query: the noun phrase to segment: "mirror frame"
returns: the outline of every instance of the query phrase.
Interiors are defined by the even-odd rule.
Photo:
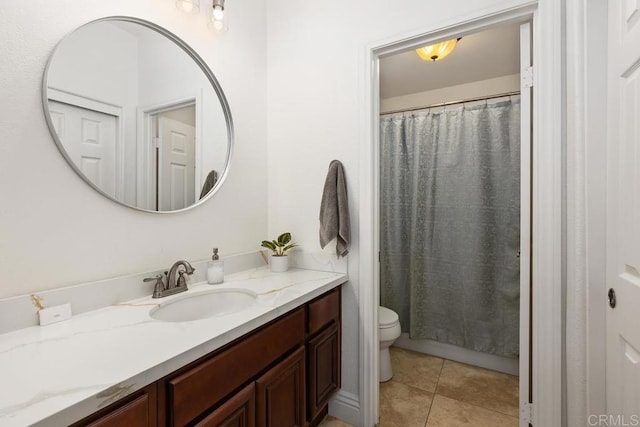
[[[59,151],[78,176],[93,189],[103,196],[123,206],[139,211],[160,214],[172,214],[186,211],[202,204],[211,198],[224,183],[228,174],[234,147],[234,128],[230,108],[227,100],[218,81],[203,59],[186,43],[176,35],[164,28],[154,23],[138,18],[126,16],[110,16],[91,21],[76,28],[63,37],[56,45],[49,57],[43,74],[42,91],[42,103],[46,121],[50,133]],[[92,24],[107,21],[123,21],[141,25],[166,37],[184,51],[199,67],[211,84],[219,100],[224,114],[227,130],[228,149],[224,168],[215,186],[206,196],[187,207],[181,209],[168,211],[157,211],[141,208],[127,204],[106,193],[88,179],[71,159],[55,131],[48,106],[48,80],[49,70],[56,52],[62,43],[78,30]]]

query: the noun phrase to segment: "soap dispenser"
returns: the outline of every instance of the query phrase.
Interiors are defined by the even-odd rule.
[[[207,275],[207,280],[209,284],[218,284],[223,283],[224,279],[224,266],[223,261],[219,259],[218,248],[213,248],[213,253],[211,261],[210,260],[208,264]]]

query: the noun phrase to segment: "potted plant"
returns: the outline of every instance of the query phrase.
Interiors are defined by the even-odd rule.
[[[291,243],[291,233],[285,232],[277,237],[277,239],[271,241],[263,240],[261,246],[267,248],[272,252],[270,265],[271,271],[278,272],[283,272],[288,270],[288,259],[287,252],[291,249],[297,246],[295,243]]]

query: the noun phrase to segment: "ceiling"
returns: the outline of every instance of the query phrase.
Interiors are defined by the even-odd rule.
[[[436,62],[426,62],[420,59],[414,50],[380,59],[380,74],[381,80],[380,95],[382,99],[442,88],[519,73],[519,24],[510,24],[466,36],[461,39],[453,52],[445,58]]]

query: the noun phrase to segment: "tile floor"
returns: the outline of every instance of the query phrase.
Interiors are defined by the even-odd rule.
[[[380,384],[380,427],[518,427],[518,377],[476,367],[398,348],[391,347],[391,358],[394,375],[391,381]],[[319,426],[324,427],[351,427],[350,425],[328,416]]]
[[[318,427],[353,427],[352,425],[338,419],[331,416],[327,416],[319,425]]]

